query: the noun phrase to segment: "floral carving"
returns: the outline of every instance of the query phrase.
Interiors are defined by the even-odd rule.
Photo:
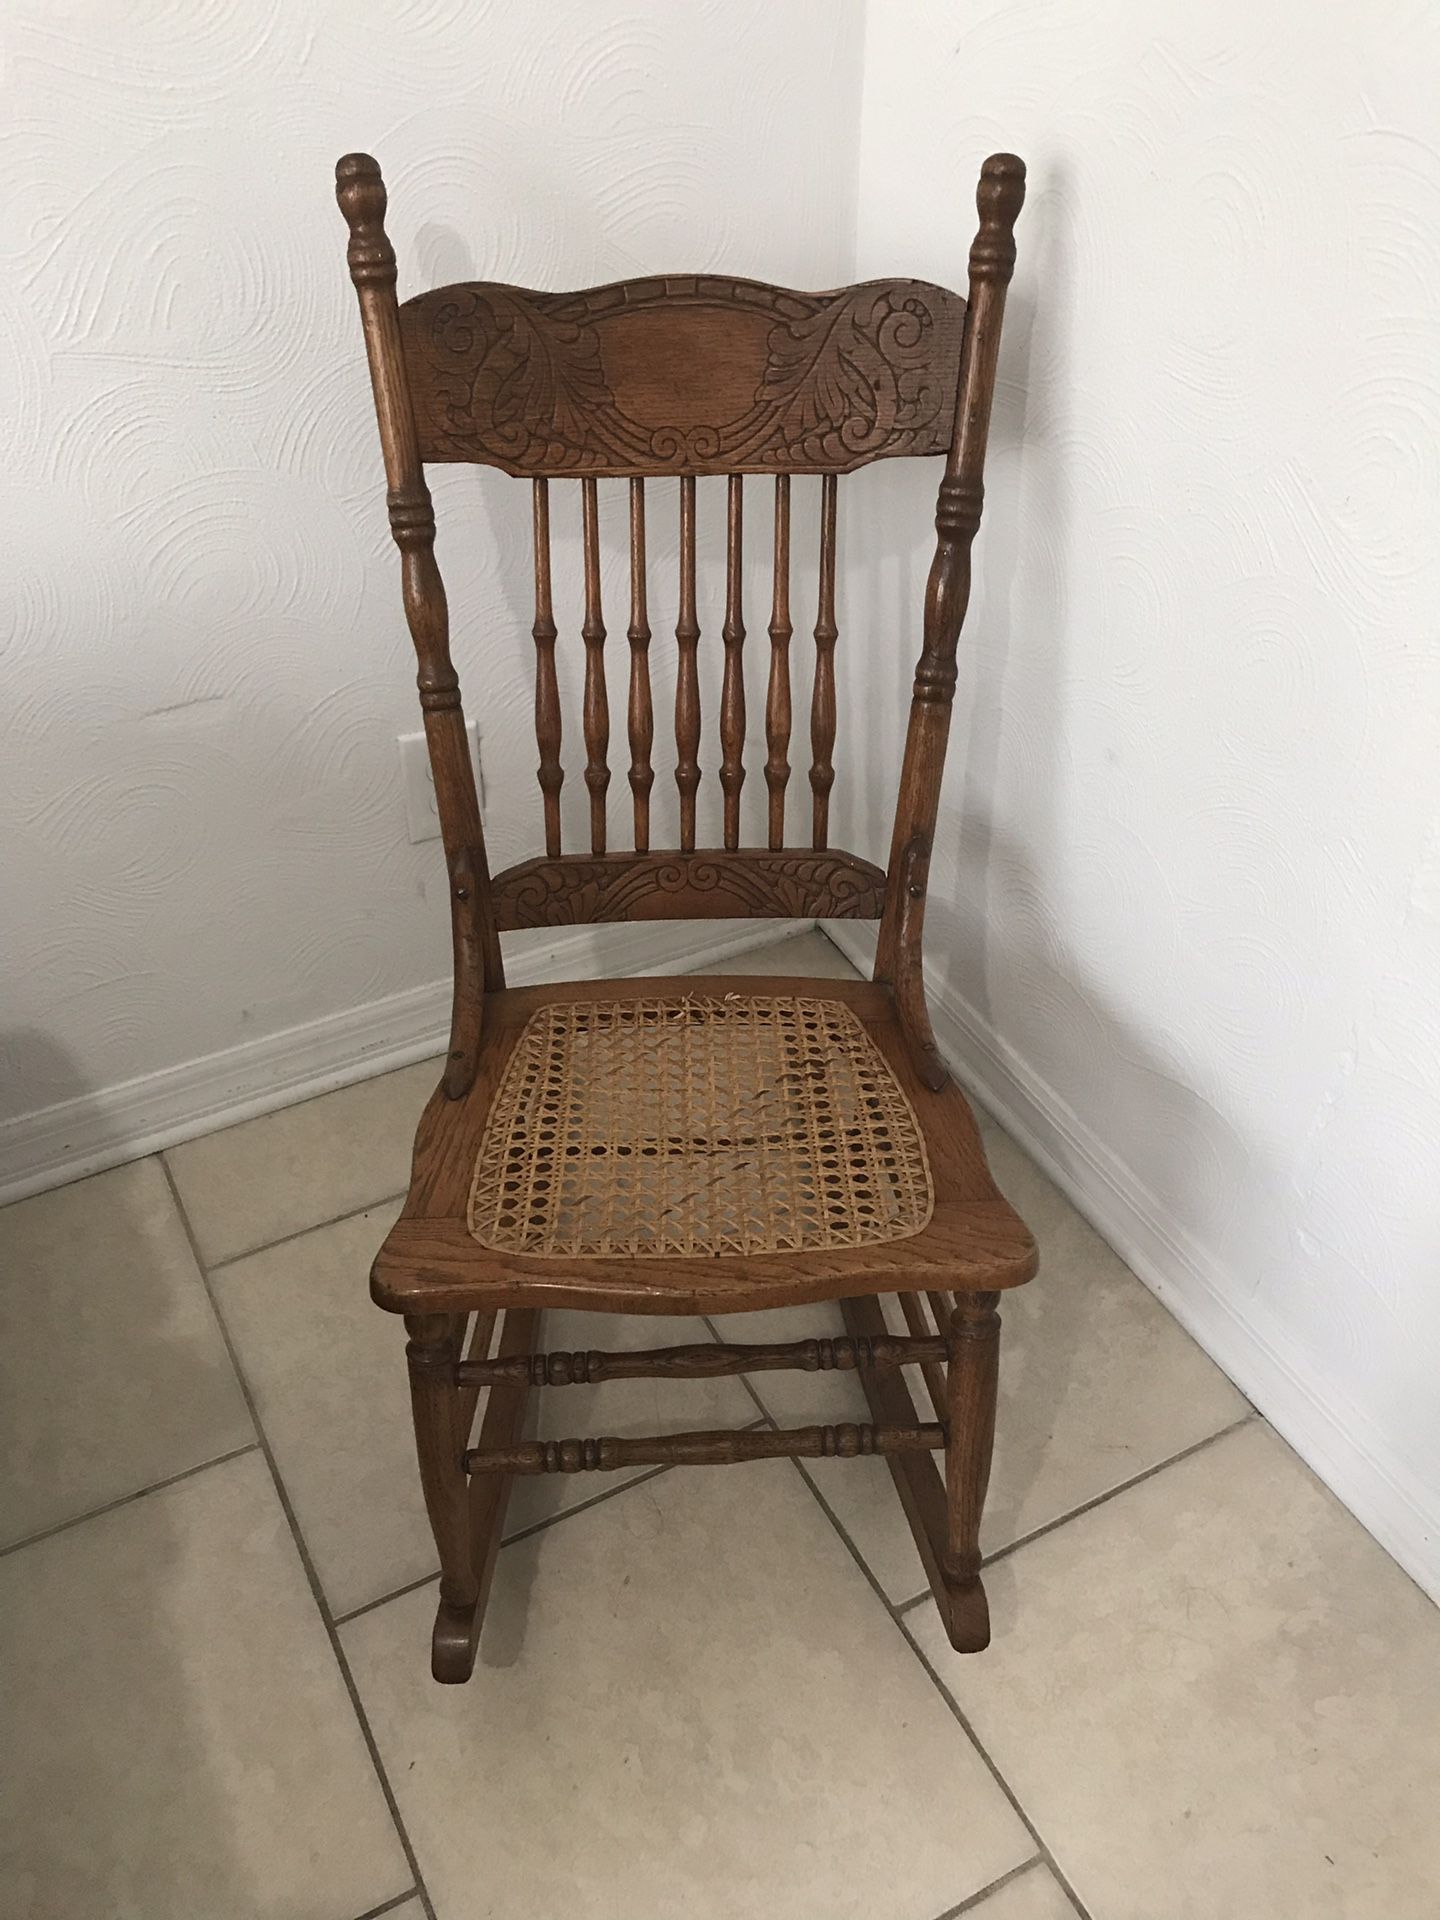
[[[450,287],[406,303],[402,321],[425,458],[482,460],[525,475],[671,471],[845,471],[879,456],[944,452],[951,432],[964,306],[959,296],[918,281],[873,282],[826,294],[793,293],[752,282],[693,276],[683,280],[634,282],[572,295],[552,295],[487,284]],[[719,415],[704,365],[681,366],[675,377],[684,390],[671,423],[642,422],[627,412],[625,386],[606,377],[605,339],[635,316],[685,308],[713,316],[708,337],[733,360],[751,349],[757,316],[765,325],[748,399],[727,418],[704,418],[707,401]]]
[[[501,930],[619,920],[764,916],[878,919],[883,908],[885,877],[880,869],[844,853],[752,850],[735,853],[587,856],[575,855],[529,861],[498,874],[492,884],[497,923]]]
[[[855,287],[805,318],[772,328],[763,384],[748,435],[760,457],[777,464],[832,468],[884,453],[944,451],[949,439],[955,394],[955,366],[936,366],[935,315],[923,288],[886,283]]]
[[[452,289],[433,316],[429,330],[436,395],[449,438],[460,446],[473,434],[486,455],[507,464],[541,468],[571,464],[586,439],[588,422],[611,406],[594,330],[554,316],[541,316],[531,302],[503,287]]]

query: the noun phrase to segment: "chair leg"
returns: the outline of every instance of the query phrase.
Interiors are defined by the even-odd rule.
[[[995,1293],[960,1293],[947,1328],[948,1346],[946,1482],[948,1537],[943,1563],[950,1604],[948,1626],[950,1640],[958,1652],[981,1651],[990,1640],[988,1605],[980,1577],[979,1530],[991,1467],[996,1413],[1000,1320]]]
[[[464,1623],[466,1643],[479,1592],[470,1505],[470,1490],[463,1457],[468,1435],[460,1427],[468,1402],[454,1381],[454,1367],[459,1358],[465,1323],[464,1316],[406,1315],[407,1357],[419,1469],[424,1497],[440,1561],[440,1612]],[[473,1662],[473,1650],[463,1673],[435,1676],[466,1678]],[[436,1665],[440,1661],[437,1619]]]
[[[904,1453],[887,1455],[887,1464],[949,1640],[960,1651],[968,1650],[972,1635],[973,1589],[953,1583],[947,1568],[950,1534],[946,1487],[930,1453]],[[900,1426],[914,1424],[919,1418],[902,1369],[879,1371],[862,1368],[857,1373],[876,1424]],[[879,1337],[888,1330],[878,1299],[866,1295],[839,1302],[848,1332],[853,1336]],[[940,1380],[941,1403],[948,1424],[947,1384]],[[948,1313],[942,1319],[940,1331],[945,1332]]]
[[[459,1683],[468,1680],[473,1670],[487,1601],[499,1550],[512,1476],[493,1472],[466,1473],[464,1459],[477,1398],[475,1389],[456,1386],[453,1366],[459,1358],[465,1317],[406,1316],[412,1406],[422,1486],[441,1565],[439,1599],[432,1636],[431,1673],[438,1682]],[[491,1386],[479,1437],[482,1446],[493,1448],[514,1443],[521,1431],[529,1385]],[[497,1347],[499,1357],[531,1352],[539,1345],[540,1315],[536,1310],[506,1310]],[[494,1321],[492,1314],[476,1335],[486,1347]]]

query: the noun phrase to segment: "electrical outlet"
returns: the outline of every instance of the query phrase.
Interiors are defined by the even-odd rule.
[[[440,837],[441,831],[433,777],[425,733],[418,732],[398,736],[397,741],[405,800],[408,835],[411,843],[420,843]],[[467,735],[480,805],[483,811],[484,793],[479,750],[478,722],[467,721]]]

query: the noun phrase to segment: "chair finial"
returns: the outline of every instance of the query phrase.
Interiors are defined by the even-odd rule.
[[[373,157],[358,152],[342,157],[336,167],[336,199],[352,234],[347,257],[354,285],[395,283],[396,275],[395,255],[383,228],[388,199],[380,167]]]
[[[1013,228],[1025,200],[1025,164],[1018,156],[1007,153],[990,154],[982,166],[975,199],[981,223],[971,250],[969,263],[971,280],[1008,283],[1015,263]]]

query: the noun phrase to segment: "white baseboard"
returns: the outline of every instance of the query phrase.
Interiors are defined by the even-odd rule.
[[[1369,1415],[1337,1394],[1284,1328],[1236,1282],[1186,1230],[1167,1218],[1163,1205],[964,998],[948,990],[927,970],[927,991],[938,1040],[962,1082],[1036,1160],[1079,1210],[1358,1520],[1431,1597],[1440,1602],[1440,1490],[1426,1486],[1396,1454]],[[863,923],[827,922],[822,930],[866,974],[873,962],[876,933]]]
[[[442,1052],[448,1040],[451,984],[446,978],[0,1123],[0,1205]],[[694,971],[794,933],[796,925],[759,920],[746,923],[648,923],[560,929],[540,946],[507,961],[507,977],[516,985],[574,978]]]

